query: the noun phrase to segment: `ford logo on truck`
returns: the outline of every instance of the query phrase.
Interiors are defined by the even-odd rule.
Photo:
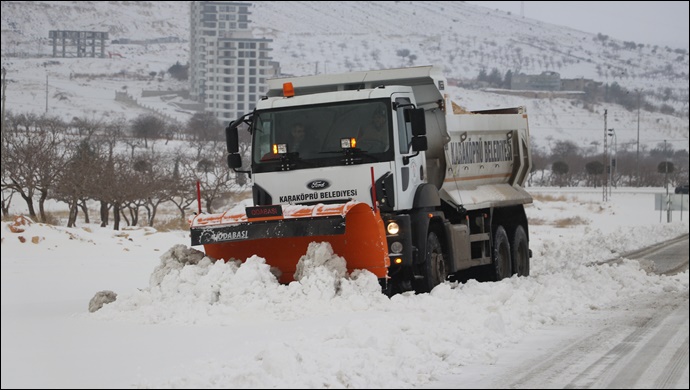
[[[311,189],[312,190],[321,190],[330,187],[330,183],[326,180],[313,180],[307,184],[307,188]]]

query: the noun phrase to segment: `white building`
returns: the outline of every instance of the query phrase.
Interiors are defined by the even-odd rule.
[[[253,110],[256,101],[267,92],[266,79],[272,77],[275,72],[270,53],[269,43],[273,40],[254,38],[250,30],[249,9],[252,3],[245,3],[225,1],[191,1],[191,27],[189,76],[191,84],[190,94],[192,99],[204,104],[205,110],[212,112],[223,124]]]

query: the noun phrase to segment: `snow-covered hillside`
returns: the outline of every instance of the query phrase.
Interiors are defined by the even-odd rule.
[[[476,77],[481,69],[537,74],[547,70],[559,72],[562,78],[590,78],[603,83],[617,83],[631,92],[640,88],[652,105],[669,104],[678,112],[685,112],[681,117],[640,110],[640,143],[646,148],[656,147],[665,140],[676,149],[688,149],[688,54],[684,50],[648,45],[579,31],[460,2],[253,2],[251,8],[251,26],[256,37],[272,39],[272,55],[284,74],[302,75],[432,64],[441,67],[447,78],[460,81]],[[180,97],[142,97],[142,90],[178,90],[188,87],[161,73],[177,62],[186,63],[189,59],[189,43],[132,45],[110,44],[107,49],[120,55],[105,59],[71,58],[29,58],[21,56],[49,52],[48,30],[59,29],[108,31],[111,39],[152,39],[170,36],[189,40],[189,2],[72,2],[41,1],[33,2],[2,1],[2,63],[8,74],[7,109],[16,112],[47,113],[69,119],[75,116],[94,118],[123,116],[130,119],[152,109],[184,122],[192,114],[181,107]],[[533,135],[536,145],[547,146],[550,140],[569,139],[584,147],[603,141],[604,128],[616,128],[617,144],[629,147],[637,141],[637,113],[613,104],[585,108],[575,100],[553,97],[547,99],[507,96],[489,92],[450,87],[453,100],[470,109],[492,108],[519,105],[527,106]],[[114,101],[115,91],[128,93],[140,106]]]

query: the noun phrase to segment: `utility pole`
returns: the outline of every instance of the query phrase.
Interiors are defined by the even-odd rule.
[[[668,141],[664,140],[664,157],[665,175],[664,184],[666,191],[666,192],[667,197],[669,192],[668,189],[667,181],[668,177],[668,170],[667,151],[667,142]]]
[[[46,95],[45,99],[46,99],[45,105],[45,109],[46,115],[48,112],[48,74],[46,70]]]
[[[1,100],[2,104],[1,111],[1,117],[0,139],[2,139],[4,146],[5,126],[5,110],[6,92],[7,82],[6,77],[7,71],[4,66],[2,69],[2,95]]]
[[[613,150],[609,155],[609,162],[610,166],[609,171],[609,196],[611,196],[611,192],[613,188],[613,184],[616,177],[615,172],[616,174],[616,158],[618,154],[618,140],[616,136],[616,129],[609,129],[608,134],[611,139]]]
[[[603,158],[604,172],[603,187],[602,185],[603,191],[603,202],[607,202],[607,191],[609,168],[607,161],[607,140],[608,136],[607,129],[607,111],[605,108],[604,115],[604,135]]]
[[[667,218],[667,222],[671,222],[671,214],[670,199],[668,185],[668,163],[669,165],[667,154],[667,142],[668,141],[664,140],[664,159],[665,175],[664,184],[666,191],[666,204]]]

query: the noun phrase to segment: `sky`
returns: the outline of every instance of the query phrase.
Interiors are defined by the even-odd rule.
[[[601,33],[617,39],[639,43],[654,44],[689,50],[689,1],[631,1],[627,2],[607,1],[468,1],[468,3],[509,12],[515,15],[573,28],[590,33]]]
[[[160,231],[146,227],[131,227],[116,231],[80,221],[76,229],[32,223],[21,233],[10,232],[8,221],[2,221],[1,304],[1,388],[498,388],[512,385],[507,376],[518,364],[540,358],[550,346],[582,338],[582,332],[604,324],[610,330],[614,316],[634,318],[640,300],[669,295],[684,296],[686,309],[689,285],[688,270],[670,277],[648,273],[646,262],[624,258],[618,265],[600,263],[649,245],[689,233],[688,212],[673,211],[671,223],[654,208],[654,195],[663,189],[614,189],[608,202],[603,202],[601,189],[528,187],[536,200],[525,209],[530,222],[531,276],[492,282],[443,283],[427,294],[400,294],[389,298],[380,293],[376,277],[365,271],[345,272],[343,260],[324,243],[314,243],[302,259],[304,277],[288,285],[279,285],[261,257],[252,256],[243,263],[215,263],[204,257],[200,247],[190,247],[188,231]],[[635,388],[649,388],[665,365],[650,364]],[[113,291],[118,299],[90,313],[90,301],[101,291]],[[675,383],[665,383],[670,388],[688,388],[688,361],[679,369]],[[687,322],[671,329],[667,348],[677,348],[673,340],[687,338]],[[615,331],[624,336],[633,330],[625,328]],[[569,385],[586,386],[575,379]],[[568,384],[550,383],[557,388]]]

